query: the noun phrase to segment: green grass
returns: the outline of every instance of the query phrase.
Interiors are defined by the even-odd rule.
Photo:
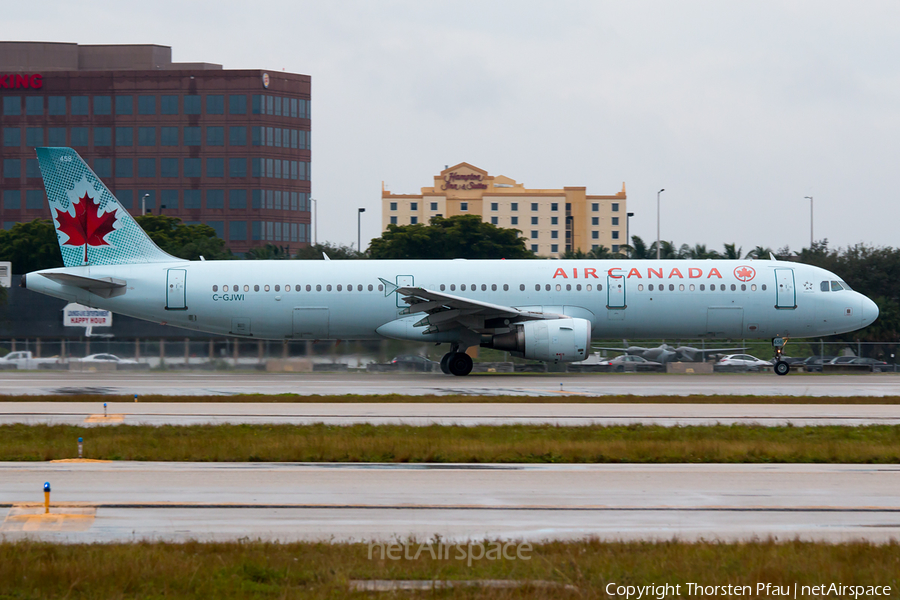
[[[367,544],[233,542],[229,543],[159,543],[64,545],[36,542],[0,543],[0,598],[118,599],[123,598],[375,598],[610,598],[604,591],[608,583],[631,585],[664,584],[681,585],[682,597],[686,597],[687,584],[720,585],[752,585],[754,593],[759,582],[782,586],[831,584],[892,586],[888,598],[900,598],[900,545],[844,544],[763,541],[748,543],[608,543],[585,541],[535,544],[529,560],[476,561],[469,567],[464,561],[435,559],[425,552],[418,560],[370,560]],[[516,590],[455,589],[431,592],[350,593],[348,581],[369,579],[408,580],[452,580],[503,579],[550,582],[575,589],[527,587]]]
[[[77,437],[85,438],[85,458],[117,460],[231,462],[261,461],[271,462],[524,463],[848,463],[894,464],[900,462],[900,426],[858,426],[772,427],[733,425],[672,427],[636,425],[563,427],[543,425],[464,426],[352,425],[230,425],[146,426],[124,425],[96,427],[15,424],[0,426],[0,461],[42,461],[77,457]]]
[[[389,394],[353,395],[248,394],[196,396],[140,395],[139,402],[152,403],[366,403],[509,403],[554,404],[562,403],[595,404],[621,403],[640,404],[832,404],[889,405],[900,404],[900,396],[851,396],[845,397],[793,396],[715,395],[694,395],[678,396],[670,395],[648,396],[626,395],[584,396],[560,393],[546,396],[495,395],[415,395]],[[121,402],[134,403],[133,395],[74,394],[68,395],[0,395],[0,402],[71,402],[96,403],[99,411],[103,403]],[[563,376],[562,384],[570,375],[558,374]],[[695,377],[691,375],[675,375],[675,377]]]

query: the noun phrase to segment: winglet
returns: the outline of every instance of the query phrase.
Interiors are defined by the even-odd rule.
[[[399,286],[384,279],[379,277],[379,281],[383,283],[385,287],[384,295],[387,297],[391,294],[396,292],[399,288]]]

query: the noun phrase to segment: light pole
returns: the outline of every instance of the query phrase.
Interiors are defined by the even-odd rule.
[[[151,195],[149,194],[144,194],[142,197],[142,208],[141,215],[145,215],[146,213],[146,199]]]
[[[632,212],[627,212],[626,223],[626,243],[629,248],[631,247],[630,230],[630,218],[635,214]],[[631,256],[631,251],[629,249],[628,254],[629,259]]]
[[[313,246],[317,245],[317,212],[318,214],[317,205],[317,200],[313,198],[310,198],[314,208],[313,219]]]
[[[810,249],[812,249],[814,241],[813,230],[813,196],[807,196],[803,198],[810,199]]]
[[[361,214],[367,209],[363,208],[358,208],[358,252],[362,254],[361,245]]]
[[[657,255],[657,259],[660,259],[660,243],[661,245],[660,238],[660,194],[666,190],[664,188],[659,190],[657,194]]]

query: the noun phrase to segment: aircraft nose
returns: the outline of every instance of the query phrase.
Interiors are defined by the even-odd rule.
[[[876,303],[867,297],[863,296],[862,299],[862,308],[861,315],[863,327],[867,326],[872,323],[878,318],[880,312]]]

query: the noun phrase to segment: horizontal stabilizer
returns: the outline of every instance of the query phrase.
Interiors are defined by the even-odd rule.
[[[109,277],[101,278],[93,278],[63,273],[41,273],[42,276],[61,284],[81,288],[104,298],[109,298],[119,296],[124,294],[126,290],[127,282],[122,280]]]

